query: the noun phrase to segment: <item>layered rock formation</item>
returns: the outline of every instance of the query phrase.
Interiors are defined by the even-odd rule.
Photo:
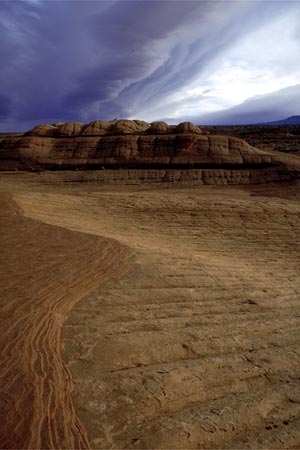
[[[144,176],[139,172],[138,179],[152,179],[154,174],[145,177],[145,171],[184,171],[189,172],[185,179],[202,180],[215,177],[226,183],[231,179],[233,184],[244,182],[256,182],[255,178],[259,178],[262,173],[262,181],[271,181],[279,179],[288,179],[297,175],[299,167],[286,169],[286,161],[274,152],[258,150],[251,146],[244,140],[229,136],[204,134],[200,128],[189,122],[185,122],[173,127],[163,122],[149,123],[137,120],[126,120],[104,121],[100,120],[85,124],[76,122],[48,125],[38,125],[21,137],[9,137],[0,141],[0,170],[37,170],[41,169],[58,170],[124,169],[128,171],[144,171]],[[208,171],[215,171],[212,177],[206,176]],[[162,172],[157,178],[166,178],[166,173]],[[171,181],[178,179],[178,175],[169,177]],[[253,175],[260,171],[258,177]]]

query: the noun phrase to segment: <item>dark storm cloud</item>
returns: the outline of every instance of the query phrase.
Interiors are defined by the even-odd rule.
[[[0,121],[8,118],[11,112],[11,102],[8,96],[2,95],[0,93]]]
[[[197,8],[194,12],[194,17],[190,19],[190,23],[184,36],[185,40],[174,40],[172,48],[167,57],[157,69],[144,79],[133,83],[120,94],[119,99],[121,104],[133,104],[136,109],[141,109],[145,106],[153,105],[158,101],[186,85],[201,73],[205,72],[206,68],[221,55],[235,42],[245,33],[245,22],[254,25],[253,20],[254,16],[253,5],[245,3],[242,5],[228,2],[227,11],[222,11],[225,5],[220,2],[207,4],[202,2],[197,4]]]
[[[96,11],[103,11],[111,5],[107,2],[78,2],[48,1],[44,2],[20,1],[0,1],[0,52],[1,58],[0,93],[9,94],[12,105],[12,114],[9,121],[15,123],[73,119],[73,112],[66,109],[64,98],[77,74],[88,61],[91,56],[88,29],[82,26],[86,17],[91,15]]]
[[[127,1],[123,0],[95,1],[27,1],[1,0],[0,5],[0,55],[1,59],[0,86],[0,101],[3,95],[2,119],[2,130],[9,124],[22,127],[31,123],[74,120],[89,120],[100,118],[139,116],[143,111],[163,105],[169,95],[182,88],[201,74],[205,76],[231,46],[244,36],[286,11],[297,7],[296,2],[176,1]]]
[[[166,97],[184,86],[200,74],[242,36],[259,27],[262,22],[280,14],[284,9],[284,5],[270,2],[259,4],[252,2],[226,2],[226,9],[224,2],[127,2],[122,4],[118,2],[105,13],[92,19],[91,28],[92,39],[99,44],[99,48],[105,58],[78,78],[78,86],[68,98],[69,105],[76,105],[80,108],[88,107],[88,102],[94,100],[95,110],[102,116],[109,118],[113,116],[128,116],[137,115],[146,109],[164,101]]]
[[[225,13],[223,2],[170,2],[119,2],[103,14],[93,18],[91,22],[91,35],[93,40],[98,43],[100,54],[105,55],[104,62],[100,59],[97,65],[91,69],[87,69],[78,79],[78,86],[68,98],[70,105],[84,106],[92,99],[98,101],[99,114],[104,115],[112,110],[114,115],[129,115],[136,114],[144,108],[162,100],[170,93],[183,86],[197,75],[243,31],[243,16],[252,8],[251,4],[239,5],[235,2],[228,2]]]
[[[199,2],[192,2],[150,2],[144,1],[136,2],[122,2],[116,3],[104,13],[92,16],[89,25],[91,39],[97,48],[98,57],[94,66],[83,71],[77,78],[77,87],[68,98],[69,104],[82,106],[91,100],[102,102],[115,99],[125,89],[139,81],[146,84],[149,76],[156,68],[161,66],[169,56],[175,37],[168,35],[177,29],[195,10],[199,9]],[[119,99],[119,108],[125,108],[126,99],[122,105],[122,99]]]

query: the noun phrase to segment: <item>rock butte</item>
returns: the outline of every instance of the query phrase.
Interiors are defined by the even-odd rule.
[[[0,143],[0,170],[94,170],[107,169],[109,173],[98,173],[96,180],[114,183],[131,180],[135,182],[169,182],[173,183],[192,182],[198,184],[252,184],[280,180],[288,180],[298,177],[299,164],[285,155],[255,148],[242,139],[223,135],[204,134],[200,128],[189,122],[184,122],[174,126],[161,122],[148,123],[140,120],[119,120],[109,121],[97,120],[85,125],[79,122],[57,123],[52,125],[40,124],[21,136],[4,138]],[[123,169],[115,173],[109,172],[117,169]]]

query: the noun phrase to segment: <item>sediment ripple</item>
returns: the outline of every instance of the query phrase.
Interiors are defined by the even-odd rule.
[[[0,228],[2,233],[0,262],[1,296],[1,327],[0,344],[1,352],[0,375],[0,448],[54,448],[88,448],[87,436],[80,422],[73,406],[72,397],[74,386],[69,370],[62,362],[60,338],[62,325],[74,304],[102,282],[127,270],[129,253],[127,248],[114,241],[49,225],[24,217],[9,195],[1,195],[1,209]]]
[[[72,309],[61,331],[62,357],[76,384],[76,395],[72,396],[76,412],[83,426],[91,448],[137,449],[164,448],[175,449],[300,448],[300,377],[299,354],[300,293],[299,270],[300,263],[299,190],[296,186],[261,186],[247,189],[207,187],[171,189],[111,187],[105,189],[99,186],[75,185],[53,190],[53,186],[44,186],[42,192],[24,192],[14,196],[27,216],[49,224],[118,240],[134,249],[136,256],[131,270],[123,276],[109,281],[90,293]],[[36,373],[42,369],[37,364]]]
[[[74,404],[88,435],[90,446],[95,449],[175,449],[300,448],[300,370],[299,359],[300,287],[299,270],[300,262],[299,191],[296,187],[264,186],[246,190],[215,188],[171,189],[116,189],[81,193],[75,196],[69,191],[56,197],[50,194],[17,195],[26,215],[82,231],[88,216],[88,232],[112,237],[134,248],[136,255],[134,267],[123,277],[106,283],[73,308],[62,330],[63,356],[77,385],[77,393]],[[46,199],[48,203],[47,209],[41,206]]]

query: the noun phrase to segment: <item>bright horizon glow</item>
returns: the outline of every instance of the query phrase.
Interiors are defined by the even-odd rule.
[[[166,115],[174,120],[184,115],[190,116],[225,110],[240,104],[253,97],[269,94],[300,83],[300,59],[294,56],[300,53],[300,39],[295,39],[297,27],[294,18],[294,14],[287,14],[277,18],[274,22],[247,36],[239,42],[224,57],[219,63],[219,67],[213,66],[212,72],[205,77],[202,75],[188,86],[170,96],[167,100],[173,107],[172,113]],[[254,41],[258,45],[253,45]]]

